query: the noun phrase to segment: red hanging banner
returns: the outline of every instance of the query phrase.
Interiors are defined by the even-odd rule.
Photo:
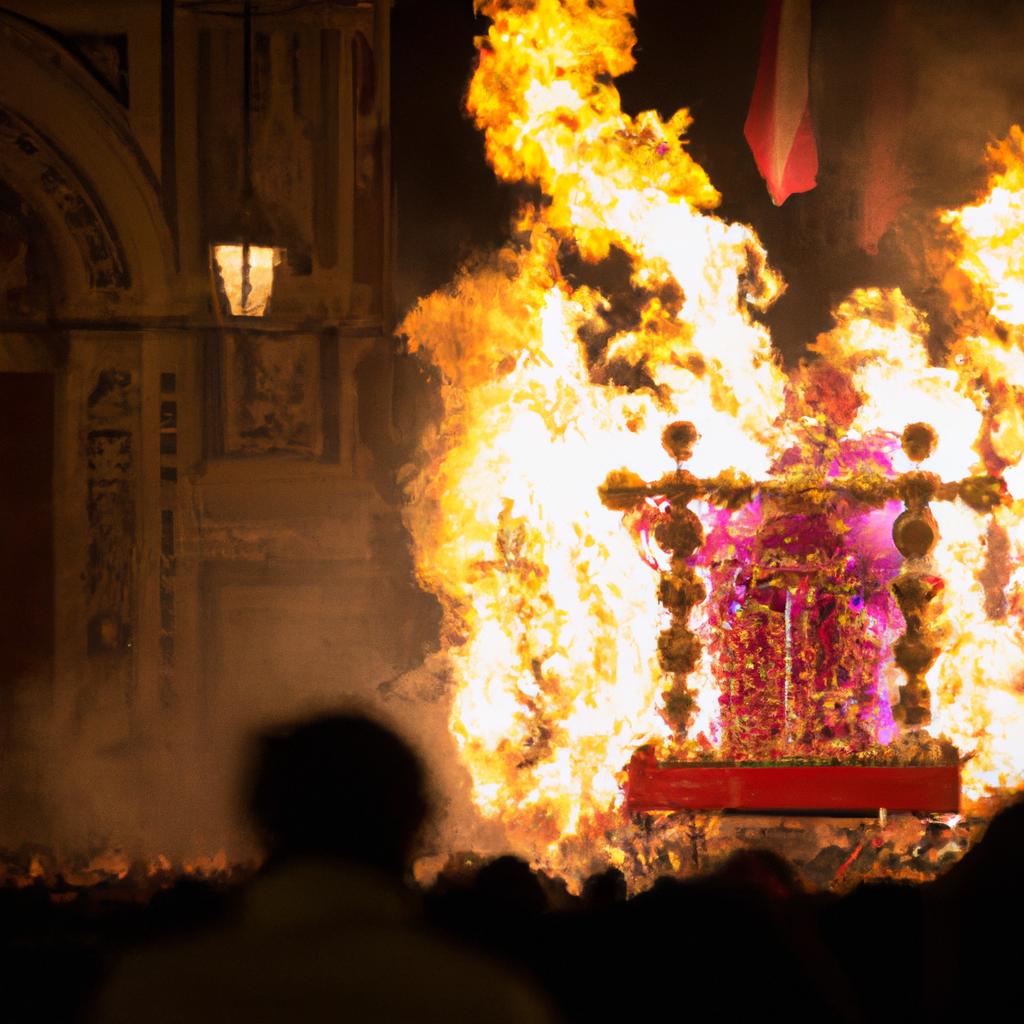
[[[753,94],[744,129],[744,133],[774,203],[780,206],[791,194],[811,190],[816,184],[818,159],[809,106],[809,72],[811,25],[811,0],[770,0],[765,21],[759,66]]]

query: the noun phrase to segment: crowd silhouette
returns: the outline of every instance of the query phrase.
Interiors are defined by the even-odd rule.
[[[391,731],[362,716],[338,714],[296,723],[260,736],[248,776],[248,812],[265,850],[265,861],[256,876],[236,885],[185,878],[156,894],[143,909],[132,905],[94,915],[55,904],[42,889],[0,890],[4,1021],[81,1020],[100,1024],[227,1021],[548,1022],[684,1019],[873,1022],[996,1020],[1014,1016],[1024,892],[1024,802],[998,814],[979,843],[932,884],[865,883],[843,896],[806,890],[794,868],[773,852],[740,850],[712,873],[685,879],[663,876],[648,890],[629,898],[624,875],[613,867],[588,879],[577,896],[512,855],[444,872],[424,891],[411,884],[410,862],[428,811],[427,784],[417,755]]]

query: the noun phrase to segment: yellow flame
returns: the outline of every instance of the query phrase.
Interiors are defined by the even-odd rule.
[[[960,246],[959,266],[983,289],[992,315],[1007,324],[1024,326],[1024,235],[1020,229],[1024,219],[1024,135],[1019,126],[1013,126],[1005,139],[989,147],[988,156],[992,172],[986,193],[978,202],[944,213],[943,220],[951,226]]]
[[[959,504],[945,509],[939,521],[943,536],[935,556],[952,603],[948,617],[951,639],[930,677],[939,692],[937,724],[970,758],[964,769],[965,795],[977,799],[1005,789],[1018,789],[1024,777],[1024,638],[1021,634],[1024,584],[1024,364],[1024,133],[1013,125],[1006,138],[988,147],[990,175],[985,191],[976,202],[940,215],[953,232],[955,262],[975,285],[977,309],[960,309],[965,328],[952,347],[950,363],[968,387],[987,399],[984,445],[1015,499],[995,513],[996,527],[1005,534],[1008,551],[999,556],[1006,610],[993,619],[987,612],[981,579],[987,564],[987,525],[982,518]],[[962,296],[953,295],[954,305],[962,305]]]
[[[410,485],[407,513],[420,578],[445,604],[444,638],[457,683],[450,720],[482,814],[503,822],[514,847],[540,864],[564,868],[573,837],[584,837],[617,864],[624,856],[599,826],[619,804],[622,769],[640,743],[668,739],[659,704],[668,682],[659,665],[656,639],[668,620],[656,597],[656,578],[621,519],[598,501],[598,486],[619,466],[652,480],[674,467],[659,443],[663,427],[679,418],[691,419],[702,433],[688,468],[700,476],[735,470],[761,479],[794,436],[783,415],[786,383],[767,332],[750,311],[768,306],[783,288],[753,230],[709,214],[719,196],[682,144],[690,115],[624,114],[612,80],[633,67],[632,0],[484,0],[477,5],[492,20],[466,100],[499,178],[535,184],[546,198],[521,213],[515,242],[487,260],[465,268],[450,288],[423,299],[401,325],[411,350],[421,352],[440,369],[444,419],[423,444],[423,469]],[[976,443],[1012,448],[1024,430],[1013,388],[1024,387],[1024,357],[986,336],[959,344],[948,366],[931,365],[925,319],[898,290],[863,289],[838,307],[835,326],[812,347],[847,376],[862,402],[849,433],[900,432],[911,421],[933,422],[941,440],[924,468],[955,480],[982,467]],[[1014,621],[989,619],[983,584],[987,519],[959,503],[935,508],[943,536],[932,562],[947,581],[946,650],[931,672],[937,727],[973,755],[966,774],[969,795],[1021,784],[1024,767],[1024,701],[1017,687],[1023,660]],[[562,273],[565,255],[595,263],[615,251],[625,254],[638,303],[634,325],[613,335],[606,320],[613,298]],[[718,702],[713,667],[707,654],[689,681],[699,694],[696,732],[713,738]],[[963,266],[1003,282],[1016,257],[991,258],[991,234],[977,236],[986,256],[963,257]],[[1024,544],[1017,507],[998,513],[1018,563]],[[966,210],[946,214],[964,243],[978,223]],[[991,283],[995,311],[1008,317],[1017,300]],[[1023,178],[1006,170],[993,188],[1014,187],[1013,212]],[[984,360],[992,385],[977,389],[977,360]],[[633,387],[616,384],[615,367],[629,366]],[[690,626],[705,630],[706,613],[697,607]],[[601,352],[587,351],[585,338],[604,337]],[[1024,576],[1006,591],[1024,595]]]
[[[926,345],[927,328],[924,317],[907,300],[899,289],[859,289],[835,310],[836,328],[819,338],[813,348],[833,364],[847,371],[863,402],[850,429],[861,433],[882,430],[899,435],[909,423],[926,422],[935,426],[939,440],[932,455],[920,467],[952,480],[969,474],[980,462],[975,447],[982,424],[982,413],[977,404],[980,399],[956,370],[931,366]],[[900,452],[894,460],[897,470],[908,471],[912,463]]]
[[[664,123],[652,111],[630,119],[609,79],[632,67],[632,3],[541,2],[530,5],[484,4],[493,21],[468,96],[468,106],[485,132],[488,155],[501,177],[538,183],[551,202],[522,216],[523,242],[460,277],[452,291],[423,300],[402,325],[413,350],[424,350],[442,371],[446,417],[409,511],[421,577],[445,599],[458,685],[451,720],[484,814],[500,817],[536,857],[549,856],[547,844],[570,835],[620,800],[620,772],[638,744],[667,735],[658,697],[668,684],[657,661],[657,638],[666,617],[656,598],[656,580],[618,516],[601,506],[597,491],[610,469],[622,466],[656,478],[674,465],[659,443],[664,426],[683,415],[701,425],[691,469],[712,474],[728,466],[759,476],[769,465],[785,385],[766,330],[750,318],[749,303],[767,304],[781,289],[752,230],[700,213],[719,198],[679,139],[689,120],[685,111]],[[601,323],[610,303],[599,291],[571,285],[558,270],[559,248],[570,244],[591,261],[617,248],[630,257],[634,286],[649,295],[632,329],[609,339],[603,361],[624,360],[648,374],[650,387],[637,391],[594,382],[579,331]],[[706,658],[698,674],[700,725],[710,730],[718,700]]]

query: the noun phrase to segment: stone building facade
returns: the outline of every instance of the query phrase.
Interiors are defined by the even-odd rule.
[[[171,852],[220,845],[240,738],[253,725],[351,697],[364,698],[420,658],[428,608],[412,582],[407,543],[382,459],[393,445],[391,365],[388,4],[331,0],[87,0],[12,0],[0,6],[0,450],[3,454],[3,632],[0,636],[0,765],[6,826],[0,844],[21,840],[101,845],[145,835]],[[211,247],[245,241],[277,250],[271,297],[264,315],[234,316]]]

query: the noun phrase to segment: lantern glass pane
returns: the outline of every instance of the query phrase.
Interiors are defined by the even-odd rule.
[[[214,264],[232,316],[262,316],[266,314],[272,292],[275,267],[281,262],[282,250],[276,247],[235,244],[218,244],[213,247]]]

